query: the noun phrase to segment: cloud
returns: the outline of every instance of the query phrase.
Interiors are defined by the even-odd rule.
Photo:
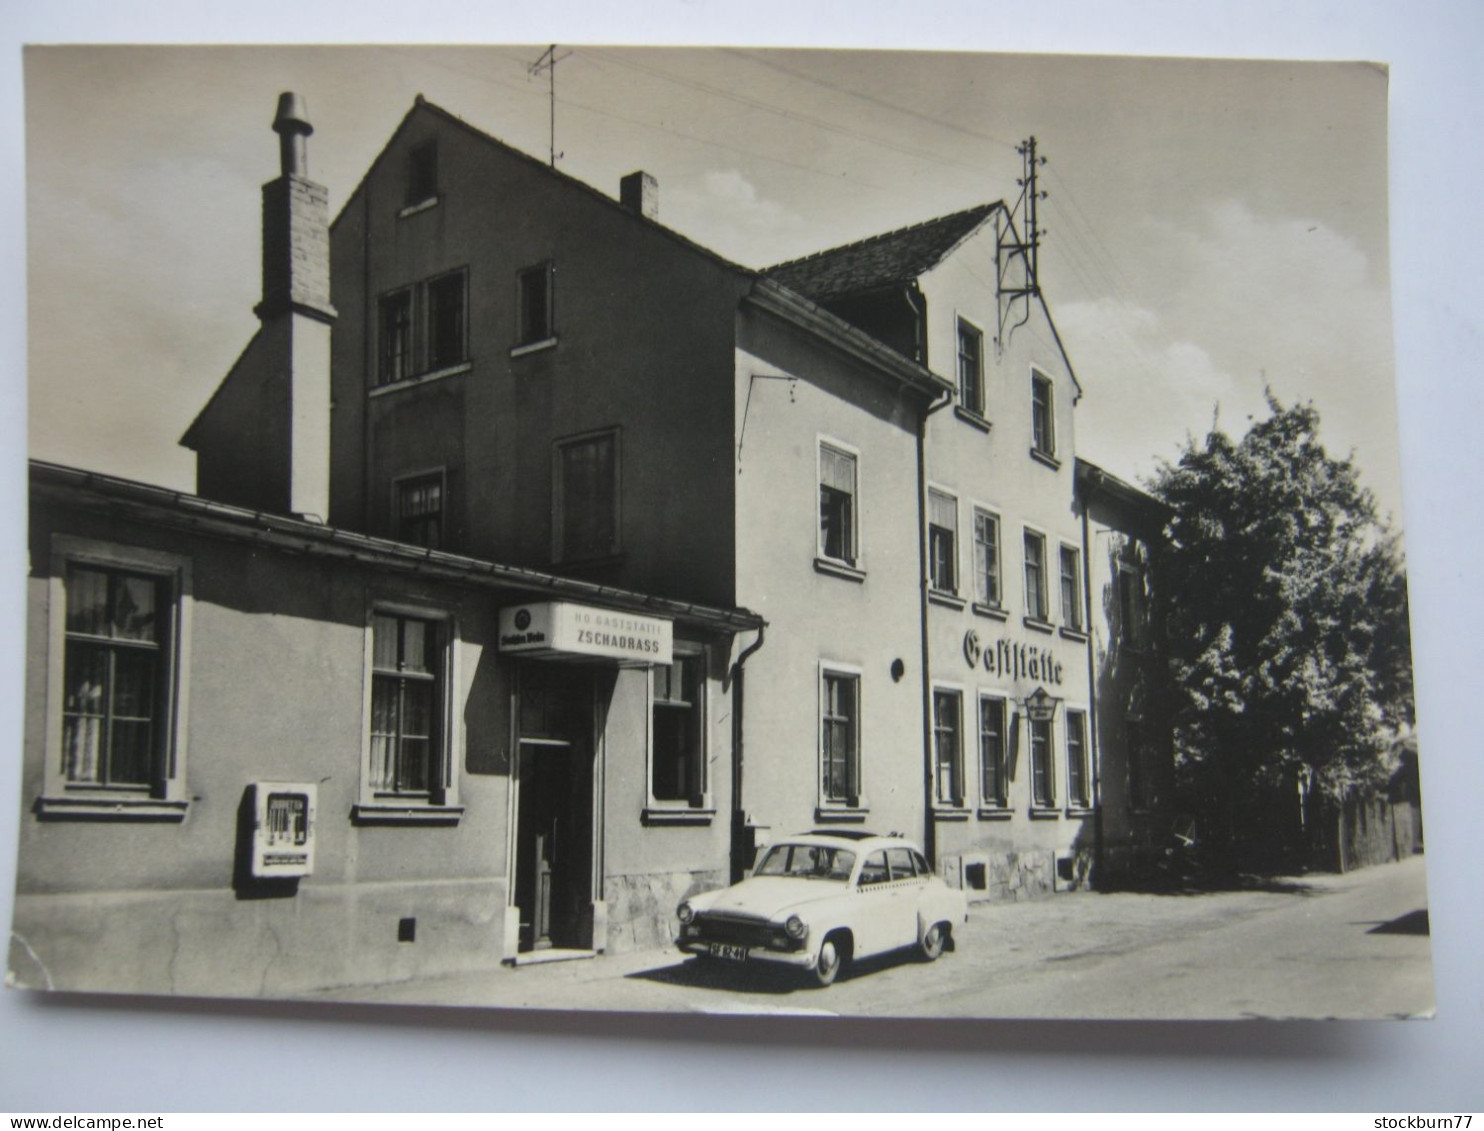
[[[1398,507],[1400,497],[1389,297],[1384,266],[1374,262],[1348,237],[1316,219],[1256,214],[1244,201],[1216,200],[1184,221],[1151,218],[1125,246],[1140,248],[1138,261],[1123,260],[1113,295],[1053,307],[1088,396],[1078,412],[1078,448],[1121,474],[1145,475],[1188,434],[1204,435],[1219,403],[1222,428],[1237,436],[1246,430],[1248,417],[1264,413],[1262,394],[1266,385],[1283,401],[1313,400],[1321,412],[1325,444],[1337,456],[1353,450],[1366,479],[1389,509]]]
[[[697,181],[677,184],[663,199],[662,220],[723,255],[749,266],[763,266],[789,255],[805,225],[802,217],[777,201],[762,196],[752,182],[737,169],[706,171]]]

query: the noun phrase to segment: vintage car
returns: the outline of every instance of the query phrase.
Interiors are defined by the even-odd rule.
[[[735,962],[759,962],[806,970],[822,986],[830,985],[849,961],[909,947],[930,962],[952,945],[954,930],[966,921],[967,907],[963,893],[949,887],[933,873],[920,849],[902,838],[852,831],[817,831],[783,838],[764,849],[751,876],[732,887],[689,897],[678,906],[680,950],[707,959]]]

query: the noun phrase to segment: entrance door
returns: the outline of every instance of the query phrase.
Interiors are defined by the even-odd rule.
[[[594,707],[591,673],[584,668],[534,661],[523,666],[520,679],[520,733],[516,859],[516,902],[520,910],[520,951],[590,947],[592,934],[593,754]]]

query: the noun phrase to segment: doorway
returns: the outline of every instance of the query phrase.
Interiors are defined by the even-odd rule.
[[[522,953],[550,949],[589,949],[592,945],[592,920],[594,699],[591,669],[549,662],[527,662],[521,667],[518,716],[519,745],[515,861],[515,900],[520,912],[519,949]]]

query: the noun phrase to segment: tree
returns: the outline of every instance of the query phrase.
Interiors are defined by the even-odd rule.
[[[1390,771],[1397,734],[1410,728],[1413,716],[1406,580],[1398,540],[1377,517],[1374,499],[1361,484],[1353,461],[1330,458],[1318,439],[1319,415],[1310,403],[1284,407],[1268,393],[1269,417],[1256,422],[1238,443],[1215,426],[1200,445],[1190,439],[1177,462],[1159,468],[1152,490],[1172,508],[1162,570],[1178,781],[1185,805],[1201,817],[1208,833],[1250,862],[1280,863],[1303,825],[1299,799],[1312,790],[1334,802],[1380,789]]]

